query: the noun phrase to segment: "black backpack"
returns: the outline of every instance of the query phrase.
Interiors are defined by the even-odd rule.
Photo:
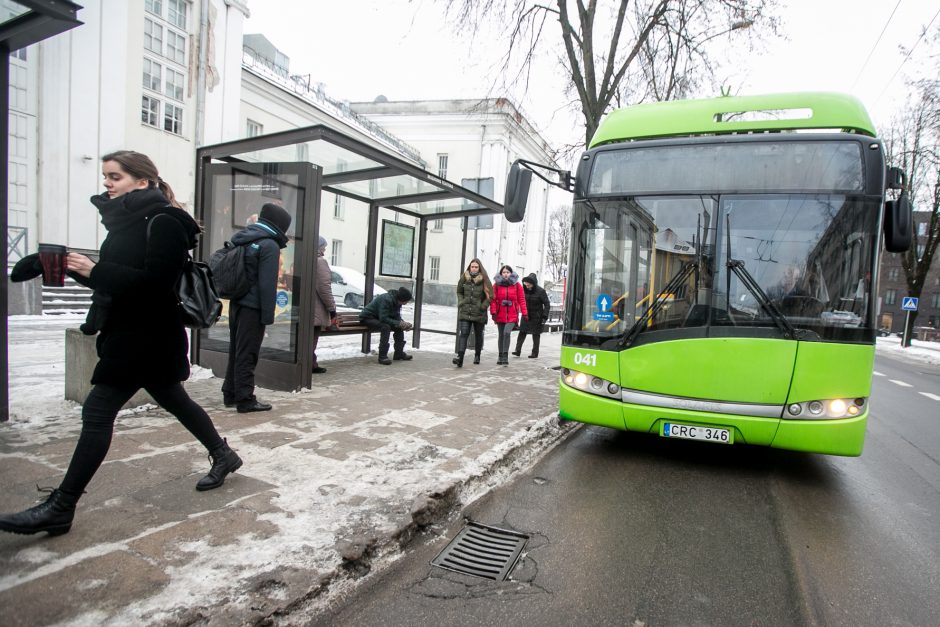
[[[213,275],[210,269],[205,263],[194,261],[191,255],[187,252],[183,269],[175,288],[180,307],[181,316],[184,326],[195,329],[205,329],[214,325],[220,317],[222,312],[222,304],[213,281]],[[151,228],[156,216],[149,221],[147,228],[147,237],[148,243]]]
[[[212,272],[220,297],[227,299],[238,299],[247,294],[252,284],[251,280],[246,269],[246,262],[245,257],[247,244],[238,245],[226,240],[223,247],[212,253],[208,260],[208,265]]]

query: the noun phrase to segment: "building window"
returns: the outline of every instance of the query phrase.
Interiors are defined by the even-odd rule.
[[[142,98],[142,123],[158,128],[159,110],[160,101],[145,94]]]
[[[143,87],[151,91],[160,92],[162,77],[162,66],[152,60],[145,58],[143,64]]]
[[[337,266],[341,265],[342,240],[332,239],[331,244],[330,265],[333,266],[333,265]]]
[[[344,219],[344,200],[342,196],[337,193],[334,197],[334,218],[342,220]]]
[[[885,298],[884,301],[886,305],[893,305],[896,303],[897,295],[897,290],[892,289],[888,289],[885,294]]]
[[[186,40],[190,3],[185,0],[145,0],[144,39],[144,50],[166,59],[159,61],[144,56],[142,70],[142,79],[145,92],[142,103],[142,123],[159,128],[162,114],[162,129],[178,135],[183,135],[183,103],[186,96],[187,75]],[[166,97],[167,101],[154,96]]]
[[[144,41],[144,48],[157,54],[163,54],[163,27],[155,23],[150,18],[145,18]]]
[[[168,31],[167,36],[166,57],[179,64],[185,66],[185,55],[186,45],[185,38],[181,35],[172,31]]]
[[[940,308],[940,293],[934,293],[932,296],[931,302],[931,306],[934,308]]]
[[[183,112],[182,108],[169,103],[164,103],[164,130],[165,130],[178,135],[182,135],[182,122]]]
[[[188,8],[186,0],[168,0],[167,5],[168,3],[167,21],[168,21],[175,26],[183,30],[186,30]]]
[[[443,179],[447,179],[448,165],[448,154],[438,154],[438,176]]]
[[[184,78],[183,74],[167,67],[166,76],[166,95],[169,97],[179,101],[183,101],[184,87]]]
[[[246,133],[248,138],[259,136],[263,134],[263,125],[248,118],[246,126]]]
[[[10,64],[9,69],[9,107],[13,109],[28,110],[27,94],[28,80],[28,76],[26,67],[18,64]]]
[[[440,281],[440,257],[431,256],[429,259],[429,265],[430,269],[429,272],[429,281]]]
[[[926,235],[926,231],[927,223],[925,222],[921,222],[917,224],[917,232],[918,236],[924,236]]]
[[[10,112],[9,118],[10,122],[9,152],[9,156],[13,158],[27,158],[28,146],[28,127],[29,119],[24,115],[14,112]]]
[[[892,281],[897,280],[897,279],[899,275],[899,269],[897,268],[890,268],[887,273],[887,279]]]
[[[443,231],[443,219],[435,219],[432,224],[432,231],[439,232]],[[444,208],[440,203],[435,207],[434,212],[438,214],[443,212]]]
[[[28,178],[27,167],[25,164],[9,162],[8,165],[9,189],[9,202],[14,204],[25,205],[28,203],[27,192]]]

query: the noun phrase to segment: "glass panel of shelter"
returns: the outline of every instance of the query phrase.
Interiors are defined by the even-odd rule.
[[[233,159],[251,162],[310,162],[321,167],[324,175],[379,168],[381,164],[349,150],[322,140],[318,140],[269,148],[231,155]]]

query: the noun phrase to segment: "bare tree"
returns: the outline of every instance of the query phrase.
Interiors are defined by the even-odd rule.
[[[546,252],[547,269],[551,274],[553,282],[557,283],[564,277],[567,268],[571,227],[571,206],[561,206],[551,211],[548,217],[548,238]]]
[[[885,142],[889,162],[907,172],[907,187],[915,212],[915,223],[925,223],[923,235],[917,229],[911,248],[902,257],[902,266],[905,273],[908,295],[920,298],[940,240],[940,80],[922,80],[915,84],[917,99],[905,108],[890,131]],[[902,346],[910,346],[917,312],[912,312],[902,342]]]
[[[701,73],[711,73],[707,52],[709,43],[721,36],[754,30],[765,24],[776,29],[776,20],[768,15],[772,0],[614,0],[603,2],[592,0],[560,0],[541,2],[530,0],[439,0],[445,3],[458,28],[478,32],[487,20],[508,25],[507,46],[500,73],[504,83],[494,88],[527,87],[534,59],[541,50],[552,50],[564,69],[569,93],[583,118],[585,146],[589,143],[602,117],[615,104],[628,104],[650,99],[662,100],[691,93]],[[545,30],[551,19],[560,26],[553,36]],[[645,81],[645,89],[638,89],[636,81]]]

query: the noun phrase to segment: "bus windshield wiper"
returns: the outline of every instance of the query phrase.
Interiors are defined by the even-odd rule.
[[[697,262],[691,261],[685,263],[666,285],[661,289],[658,296],[646,309],[643,314],[625,334],[618,343],[618,347],[629,347],[646,326],[662,308],[671,295],[675,294],[678,288],[698,267]]]
[[[773,303],[757,282],[745,267],[744,261],[731,258],[730,214],[727,218],[727,228],[726,267],[735,274],[744,286],[753,296],[780,329],[787,339],[797,339],[797,331],[788,320]],[[730,274],[729,272],[727,293],[730,299]]]
[[[742,260],[729,259],[727,263],[727,267],[734,272],[746,289],[753,295],[760,305],[777,325],[788,339],[797,339],[797,334],[796,330],[789,321],[772,302],[746,269]]]

